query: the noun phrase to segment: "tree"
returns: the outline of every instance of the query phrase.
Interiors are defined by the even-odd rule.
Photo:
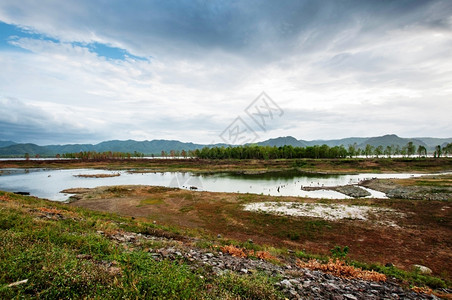
[[[407,150],[407,155],[410,156],[415,154],[416,149],[414,144],[412,144],[414,143],[410,141],[406,146]]]
[[[443,146],[443,151],[444,155],[448,155],[452,154],[452,143],[447,144],[444,148]]]
[[[401,150],[400,153],[404,158],[407,154],[407,148],[405,145],[404,148],[403,146]]]
[[[357,155],[357,143],[354,143],[352,146],[351,143],[348,147],[348,154],[350,158],[351,158]]]
[[[384,155],[385,155],[390,158],[393,152],[393,145],[389,146],[390,145],[386,146],[386,147],[384,151]]]
[[[434,156],[435,158],[438,157],[438,158],[441,157],[442,151],[440,144],[439,146],[438,144],[435,148]]]
[[[371,146],[373,145],[367,144],[364,150],[364,153],[366,157],[371,156],[373,153],[373,148],[375,147]]]
[[[379,146],[375,148],[374,154],[375,154],[377,158],[381,155],[383,154],[383,147],[384,146],[380,145]]]
[[[421,145],[419,145],[417,151],[418,156],[421,157],[421,156],[425,156],[427,155],[427,151],[425,147]]]

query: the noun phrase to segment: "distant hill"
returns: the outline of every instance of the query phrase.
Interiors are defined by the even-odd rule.
[[[349,145],[352,145],[356,143],[358,145],[364,142],[370,138],[355,137],[352,137],[348,138],[330,140],[317,140],[307,141],[299,140],[303,142],[308,146],[321,145],[325,144],[329,146],[330,147],[338,146],[342,145],[346,147]]]
[[[0,141],[0,148],[5,147],[16,144],[15,142],[9,141]]]
[[[358,147],[363,148],[365,148],[367,144],[376,147],[380,145],[384,146],[388,146],[392,145],[401,147],[406,146],[411,140],[416,147],[420,145],[425,146],[423,147],[428,147],[428,145],[422,141],[417,139],[411,138],[401,138],[394,134],[389,134],[391,135],[386,135],[378,137],[374,137],[370,138],[358,145]]]
[[[51,151],[44,146],[39,146],[35,144],[28,143],[26,144],[16,144],[5,147],[0,148],[0,156],[23,156],[27,153],[31,156],[33,156],[37,154],[42,155],[55,155]]]
[[[24,156],[26,152],[31,156],[38,154],[42,156],[53,156],[57,154],[70,153],[85,151],[90,151],[103,152],[107,151],[118,152],[127,152],[132,153],[136,151],[148,155],[154,154],[159,156],[162,150],[168,152],[172,150],[178,151],[187,150],[185,151],[200,149],[204,147],[224,146],[227,147],[227,144],[210,144],[212,145],[188,143],[175,140],[160,140],[144,141],[126,140],[124,141],[116,140],[102,142],[98,144],[78,144],[56,145],[40,146],[33,144],[17,144],[11,141],[0,141],[0,156]],[[444,146],[452,142],[452,138],[432,138],[428,137],[418,138],[401,138],[394,134],[375,137],[353,137],[341,139],[327,140],[314,140],[310,141],[298,140],[292,136],[280,137],[267,140],[256,143],[257,145],[266,146],[274,146],[278,147],[286,145],[291,145],[295,147],[302,147],[325,144],[331,147],[342,145],[346,147],[355,143],[363,150],[368,143],[375,147],[381,145],[384,147],[392,145],[402,147],[411,141],[417,146],[422,145],[426,147],[431,152],[436,145]]]
[[[419,137],[421,138],[414,138],[423,142],[428,145],[429,148],[433,149],[435,146],[440,145],[443,147],[450,143],[452,143],[452,138],[439,138],[423,137]]]
[[[90,144],[78,144],[56,145],[39,146],[34,144],[16,144],[5,147],[0,147],[0,156],[24,156],[26,152],[31,156],[38,154],[42,156],[52,156],[57,154],[72,153],[88,151],[105,152],[109,151],[116,152],[126,152],[133,153],[136,151],[148,155],[154,154],[156,155],[160,155],[162,150],[168,152],[172,150],[179,151],[184,150],[188,151],[191,150],[200,149],[207,146],[228,146],[225,144],[205,145],[201,144],[188,143],[172,140],[163,140],[141,141],[127,140],[125,141],[113,140],[99,143],[94,145]]]
[[[88,144],[60,145],[55,145],[45,146],[54,153],[71,153],[83,151],[90,151],[103,152],[107,151],[122,152],[128,152],[132,153],[135,151],[146,154],[160,154],[162,150],[167,151],[173,150],[177,151],[186,150],[193,150],[204,147],[204,145],[189,143],[184,143],[179,141],[167,140],[138,141],[132,140],[120,141],[117,140],[107,141],[94,145]]]
[[[298,140],[295,138],[291,136],[288,136],[284,137],[280,137],[272,139],[257,143],[257,145],[262,146],[274,146],[278,147],[286,145],[290,145],[295,147],[306,147],[307,145],[304,141],[300,140]]]

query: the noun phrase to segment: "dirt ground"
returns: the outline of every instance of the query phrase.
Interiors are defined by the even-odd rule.
[[[389,197],[398,199],[400,198],[414,200],[425,200],[452,201],[452,174],[447,175],[435,175],[416,177],[405,179],[372,179],[361,182],[360,185],[383,192]]]
[[[167,225],[179,227],[200,234],[208,234],[214,238],[219,234],[226,238],[241,241],[252,239],[255,243],[294,250],[300,250],[316,254],[329,254],[329,250],[338,245],[350,247],[348,257],[362,262],[383,264],[391,263],[402,269],[411,270],[413,264],[425,265],[433,270],[434,274],[448,280],[452,280],[452,203],[445,201],[436,201],[397,199],[379,199],[324,200],[293,197],[276,197],[246,194],[221,193],[190,191],[161,187],[139,186],[118,186],[66,191],[76,193],[78,199],[70,204],[100,211],[114,212],[124,216],[143,217]],[[265,213],[243,211],[243,204],[261,201],[281,201],[333,203],[339,203],[351,205],[366,205],[394,209],[397,213],[390,215],[372,215],[367,221],[346,219],[335,221],[328,221],[320,218],[279,216]],[[389,219],[397,226],[380,225]]]
[[[353,173],[360,172],[413,172],[428,173],[452,170],[452,158],[416,158],[399,158],[393,159],[389,158],[361,159],[290,159],[256,160],[248,159],[238,160],[180,159],[115,159],[98,161],[92,160],[41,160],[19,161],[15,160],[5,161],[0,161],[0,169],[5,168],[93,168],[119,170],[128,169],[135,169],[153,171],[180,171],[203,172],[224,172],[228,171],[237,172],[249,172],[254,173],[274,171],[295,170],[303,172]]]

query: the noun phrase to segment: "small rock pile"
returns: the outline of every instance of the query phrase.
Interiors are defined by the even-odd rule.
[[[150,256],[157,261],[168,260],[181,260],[185,262],[193,269],[202,267],[218,277],[230,271],[246,276],[258,272],[262,272],[278,278],[276,287],[281,290],[288,299],[327,299],[344,300],[367,299],[440,299],[433,295],[418,293],[411,290],[406,290],[396,283],[391,281],[379,282],[350,279],[338,277],[319,271],[299,267],[295,258],[289,258],[281,264],[275,264],[265,260],[237,257],[222,252],[197,248],[188,243],[175,243],[174,239],[127,232],[128,233],[118,233],[108,236],[119,243],[139,243],[140,239],[168,241],[168,246],[155,249],[149,249]],[[104,235],[103,231],[98,233]]]

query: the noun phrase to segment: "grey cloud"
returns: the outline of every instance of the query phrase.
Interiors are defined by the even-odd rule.
[[[91,140],[101,140],[105,135],[93,132],[87,128],[78,128],[71,125],[71,119],[64,122],[57,120],[43,109],[38,107],[29,105],[15,98],[0,98],[0,110],[5,113],[0,114],[0,140],[11,140],[17,142],[30,142],[42,145],[55,141],[72,142]]]
[[[72,1],[56,2],[52,1],[26,2],[7,1],[0,5],[0,10],[21,25],[32,27],[63,38],[91,38],[119,44],[148,56],[156,55],[164,57],[169,53],[182,57],[203,57],[207,51],[225,51],[263,62],[283,57],[289,53],[298,52],[308,52],[329,46],[336,36],[346,29],[358,26],[360,34],[367,33],[364,38],[370,38],[374,35],[384,34],[386,30],[393,28],[401,28],[413,25],[422,26],[440,26],[446,30],[450,30],[449,12],[452,8],[452,3],[446,1],[279,1],[156,1],[135,3],[120,1],[110,1],[107,6],[95,1]]]
[[[397,131],[400,135],[416,126],[416,118],[426,111],[430,117],[438,116],[439,121],[429,127],[431,131],[451,128],[442,112],[450,109],[450,101],[441,101],[441,106],[425,108],[425,94],[431,90],[446,91],[450,81],[450,51],[452,44],[447,39],[452,30],[452,1],[369,1],[347,0],[303,1],[132,1],[53,1],[0,1],[0,20],[31,29],[67,42],[78,42],[81,50],[86,43],[95,41],[123,48],[135,55],[152,56],[149,63],[126,62],[118,66],[108,63],[100,63],[92,52],[85,60],[77,60],[80,54],[59,49],[57,40],[48,46],[74,65],[44,59],[46,65],[54,66],[48,70],[37,63],[50,55],[38,51],[26,57],[31,60],[3,61],[10,72],[2,76],[4,94],[55,104],[53,114],[20,101],[0,100],[6,113],[0,116],[1,139],[14,139],[14,134],[25,140],[51,139],[67,141],[132,138],[135,131],[162,138],[167,134],[196,142],[210,142],[210,136],[221,133],[264,88],[279,104],[294,103],[295,107],[283,107],[284,116],[269,123],[268,132],[287,132],[299,138],[343,137],[351,135],[371,135]],[[58,110],[77,105],[84,107],[73,114],[97,127],[91,130],[78,128],[68,120],[58,120]],[[375,106],[360,99],[344,99],[344,97],[365,97],[374,92],[385,105]],[[432,32],[446,32],[444,41],[417,46],[418,41],[428,41]],[[403,103],[397,103],[399,87],[419,100],[410,103],[404,94]],[[309,99],[293,100],[296,94],[311,95],[326,107],[314,103]],[[384,43],[398,38],[403,36],[402,43],[394,49]],[[334,106],[347,101],[362,104]],[[420,46],[418,52],[407,54],[411,48]],[[432,93],[432,99],[439,99],[437,94]],[[317,111],[302,108],[317,107]],[[404,115],[409,110],[413,116]]]

